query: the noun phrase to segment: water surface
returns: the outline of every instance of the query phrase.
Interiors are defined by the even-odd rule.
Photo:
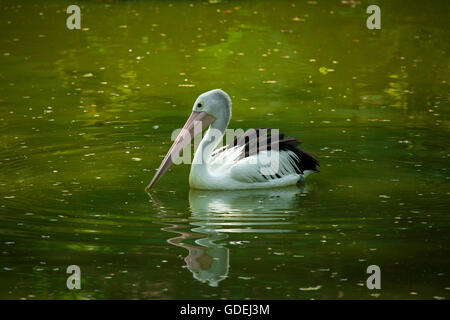
[[[449,46],[448,1],[421,2],[399,1],[251,1],[172,1],[81,1],[82,30],[67,30],[65,10],[71,1],[0,1],[0,299],[440,299],[449,298],[449,109]],[[158,184],[151,198],[143,191],[169,147],[172,130],[182,127],[197,95],[212,88],[222,88],[233,98],[232,128],[272,127],[302,140],[304,149],[319,156],[321,173],[309,176],[303,186],[272,190],[211,192],[188,189],[189,165],[173,166]],[[382,14],[382,30],[368,30],[365,25],[367,5],[379,4]],[[82,270],[82,290],[66,289],[66,267],[77,264]],[[374,264],[381,267],[382,290],[367,290],[367,267]]]

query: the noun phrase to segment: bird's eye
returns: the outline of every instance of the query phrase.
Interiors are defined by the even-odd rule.
[[[201,108],[202,106],[201,102],[200,104],[199,102],[197,105],[198,108]]]

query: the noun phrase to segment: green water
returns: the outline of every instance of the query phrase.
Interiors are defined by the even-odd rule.
[[[0,1],[0,299],[437,299],[450,298],[449,201],[449,44],[448,1],[362,1],[352,5],[344,1],[235,1],[215,3],[191,1],[80,1],[82,30],[67,30],[65,10],[73,1]],[[189,165],[173,166],[157,185],[151,198],[143,191],[171,144],[171,132],[183,125],[198,94],[215,87],[227,91],[233,99],[233,116],[229,128],[272,127],[304,141],[303,148],[319,156],[321,173],[308,176],[305,186],[282,189],[230,192],[190,191],[188,183]],[[381,6],[381,30],[367,30],[365,10],[370,3]],[[81,290],[66,289],[66,267],[77,264],[81,269]],[[381,268],[381,290],[370,290],[366,287],[367,267],[374,264]]]

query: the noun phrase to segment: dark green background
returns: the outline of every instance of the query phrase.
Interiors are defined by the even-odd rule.
[[[211,299],[440,299],[449,297],[449,87],[449,1],[343,1],[75,1],[0,1],[0,298],[5,299]],[[153,201],[143,190],[169,147],[172,130],[182,127],[198,94],[214,88],[222,88],[233,98],[232,128],[272,127],[304,141],[303,148],[319,156],[321,173],[310,176],[302,188],[240,192],[190,192],[188,183],[189,165],[173,166],[156,187]],[[79,265],[82,272],[82,290],[70,292],[66,287],[66,266]],[[381,6],[381,30],[367,30],[365,9],[372,3]],[[366,289],[366,268],[373,263],[381,267],[382,290]],[[82,11],[81,30],[66,29],[66,7],[77,3]]]

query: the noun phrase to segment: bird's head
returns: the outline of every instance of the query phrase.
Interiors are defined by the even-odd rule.
[[[231,99],[227,93],[220,89],[215,89],[204,93],[199,96],[196,100],[193,106],[193,112],[204,112],[215,118],[217,121],[225,121],[227,125],[231,117]]]

